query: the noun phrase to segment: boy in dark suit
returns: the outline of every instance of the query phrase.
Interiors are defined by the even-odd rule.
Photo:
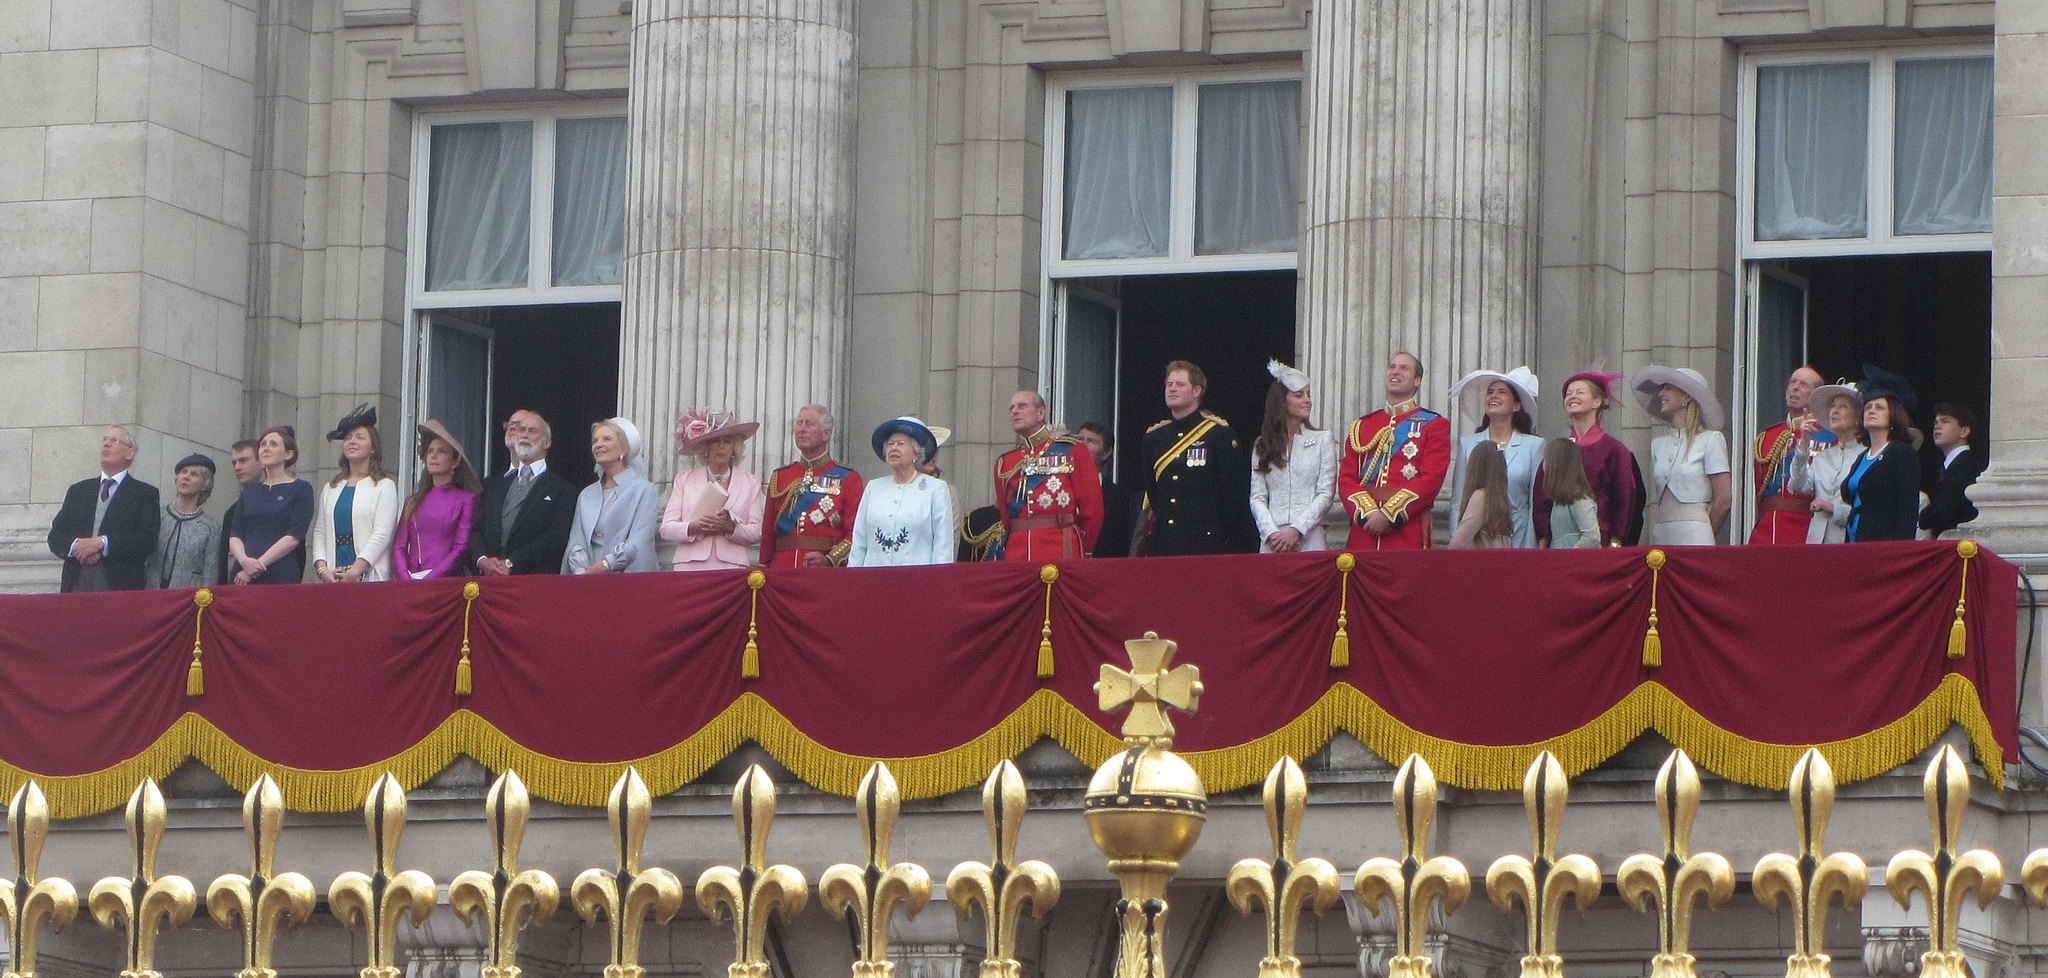
[[[1940,461],[1940,474],[1927,506],[1920,512],[1919,527],[1930,536],[1938,536],[1976,518],[1978,513],[1965,492],[1987,468],[1982,454],[1970,447],[1969,442],[1977,422],[1976,414],[1969,406],[1956,402],[1945,402],[1935,406],[1932,439]]]

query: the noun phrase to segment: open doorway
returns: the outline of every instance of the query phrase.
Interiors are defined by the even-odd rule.
[[[1247,451],[1263,415],[1264,395],[1272,379],[1266,369],[1268,359],[1294,360],[1297,272],[1290,270],[1151,275],[1062,280],[1068,310],[1054,345],[1061,358],[1056,413],[1070,428],[1092,419],[1112,424],[1119,446],[1136,447],[1147,427],[1166,417],[1162,391],[1165,364],[1180,358],[1200,365],[1209,379],[1203,408],[1229,420]],[[1115,453],[1115,480],[1130,485],[1137,477],[1135,450]],[[1114,370],[1106,369],[1105,358],[1113,360]]]
[[[587,434],[590,424],[617,413],[620,307],[616,302],[435,309],[424,317],[418,416],[440,418],[464,444],[483,475],[506,469],[510,463],[499,425],[513,410],[534,410],[546,418],[554,435],[549,466],[577,486],[591,481],[592,463]]]

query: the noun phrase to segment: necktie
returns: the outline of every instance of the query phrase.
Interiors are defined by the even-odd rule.
[[[115,480],[111,478],[103,478],[101,483],[99,497],[101,501],[109,500],[115,484]]]
[[[533,480],[534,476],[532,469],[530,465],[522,465],[519,469],[517,477],[517,483],[521,486],[529,486]]]

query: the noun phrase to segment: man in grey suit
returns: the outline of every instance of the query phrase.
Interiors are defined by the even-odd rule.
[[[484,480],[481,505],[472,525],[469,552],[478,574],[489,576],[516,574],[550,574],[559,572],[575,512],[576,490],[565,478],[548,470],[546,454],[551,444],[551,431],[544,418],[532,411],[515,411],[505,424],[505,444],[513,460],[509,469]]]

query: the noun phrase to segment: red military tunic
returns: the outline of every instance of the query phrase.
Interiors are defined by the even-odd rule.
[[[1097,469],[1087,448],[1071,437],[1054,437],[1050,429],[1042,427],[1019,446],[999,457],[994,468],[997,503],[1005,528],[1004,538],[997,546],[1002,560],[1039,562],[1087,556],[1095,546],[1103,521],[1102,489]]]
[[[1352,520],[1347,549],[1358,551],[1421,549],[1430,547],[1433,527],[1432,507],[1449,471],[1452,438],[1449,420],[1409,401],[1368,414],[1351,423],[1338,479],[1338,491]],[[1396,526],[1383,537],[1365,528],[1364,519],[1373,511],[1384,513]]]
[[[827,458],[794,462],[775,471],[768,486],[759,561],[769,567],[802,567],[804,553],[823,552],[833,564],[843,565],[851,546],[851,535],[863,487],[862,477],[856,472]]]
[[[1753,442],[1751,456],[1757,494],[1757,521],[1749,537],[1749,544],[1806,544],[1814,499],[1807,470],[1816,449],[1833,440],[1816,440],[1812,414],[1789,418],[1764,430]]]

